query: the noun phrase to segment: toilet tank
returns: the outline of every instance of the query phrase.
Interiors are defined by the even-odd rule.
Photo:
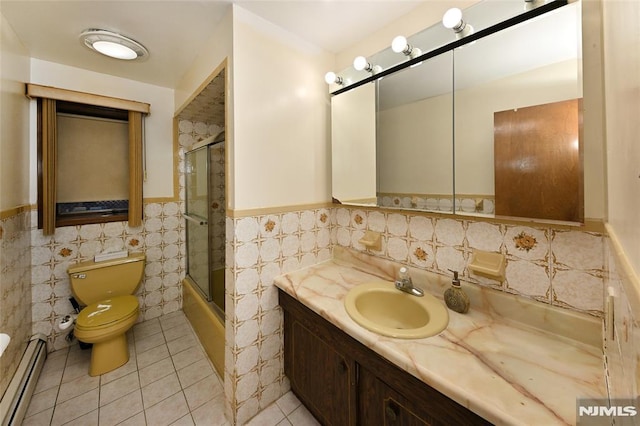
[[[127,295],[131,295],[135,293],[143,277],[145,261],[145,255],[141,253],[133,253],[124,258],[96,262],[92,261],[81,262],[70,266],[68,270],[72,292],[77,301],[84,305],[88,305],[111,297]]]

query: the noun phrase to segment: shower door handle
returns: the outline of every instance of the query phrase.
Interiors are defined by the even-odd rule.
[[[193,217],[183,213],[183,217],[188,220],[193,222],[199,225],[207,225],[208,223],[206,219]]]

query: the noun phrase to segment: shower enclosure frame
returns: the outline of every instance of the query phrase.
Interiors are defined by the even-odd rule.
[[[214,259],[212,243],[214,236],[213,225],[215,213],[211,207],[213,202],[211,189],[213,180],[211,168],[211,151],[217,147],[224,147],[224,139],[220,140],[212,138],[208,138],[185,152],[185,211],[183,215],[186,220],[187,262],[186,275],[195,285],[196,290],[207,303],[215,314],[224,322],[225,317],[224,294],[224,273],[225,265],[223,260],[221,267],[222,271],[222,296],[219,301],[222,306],[215,299],[214,276]],[[189,177],[191,172],[190,167],[194,165],[189,160],[189,155],[195,155],[199,152],[205,152],[205,167],[207,195],[205,205],[207,214],[194,214],[190,209],[190,192]],[[203,287],[203,276],[195,277],[192,273],[193,257],[198,255],[189,244],[193,241],[190,234],[202,226],[207,226],[206,239],[206,252],[207,256],[206,263],[206,291]],[[223,240],[227,237],[223,234]]]

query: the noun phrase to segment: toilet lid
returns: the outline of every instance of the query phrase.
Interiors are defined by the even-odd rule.
[[[97,328],[130,318],[133,315],[137,314],[139,305],[136,297],[131,295],[125,295],[103,300],[89,305],[83,309],[78,316],[76,322],[76,326],[83,328]]]

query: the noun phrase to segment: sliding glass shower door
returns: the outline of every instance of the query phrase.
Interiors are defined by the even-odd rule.
[[[224,143],[219,142],[197,148],[185,154],[185,208],[187,247],[187,274],[196,285],[203,297],[217,314],[224,318],[225,303],[224,299],[225,283],[224,277],[225,263],[225,219],[226,215],[225,188],[225,166]]]
[[[187,247],[187,274],[196,284],[207,301],[211,300],[209,259],[208,204],[209,170],[207,146],[185,153],[186,179],[185,183],[186,191],[185,198],[186,204],[185,208]]]

